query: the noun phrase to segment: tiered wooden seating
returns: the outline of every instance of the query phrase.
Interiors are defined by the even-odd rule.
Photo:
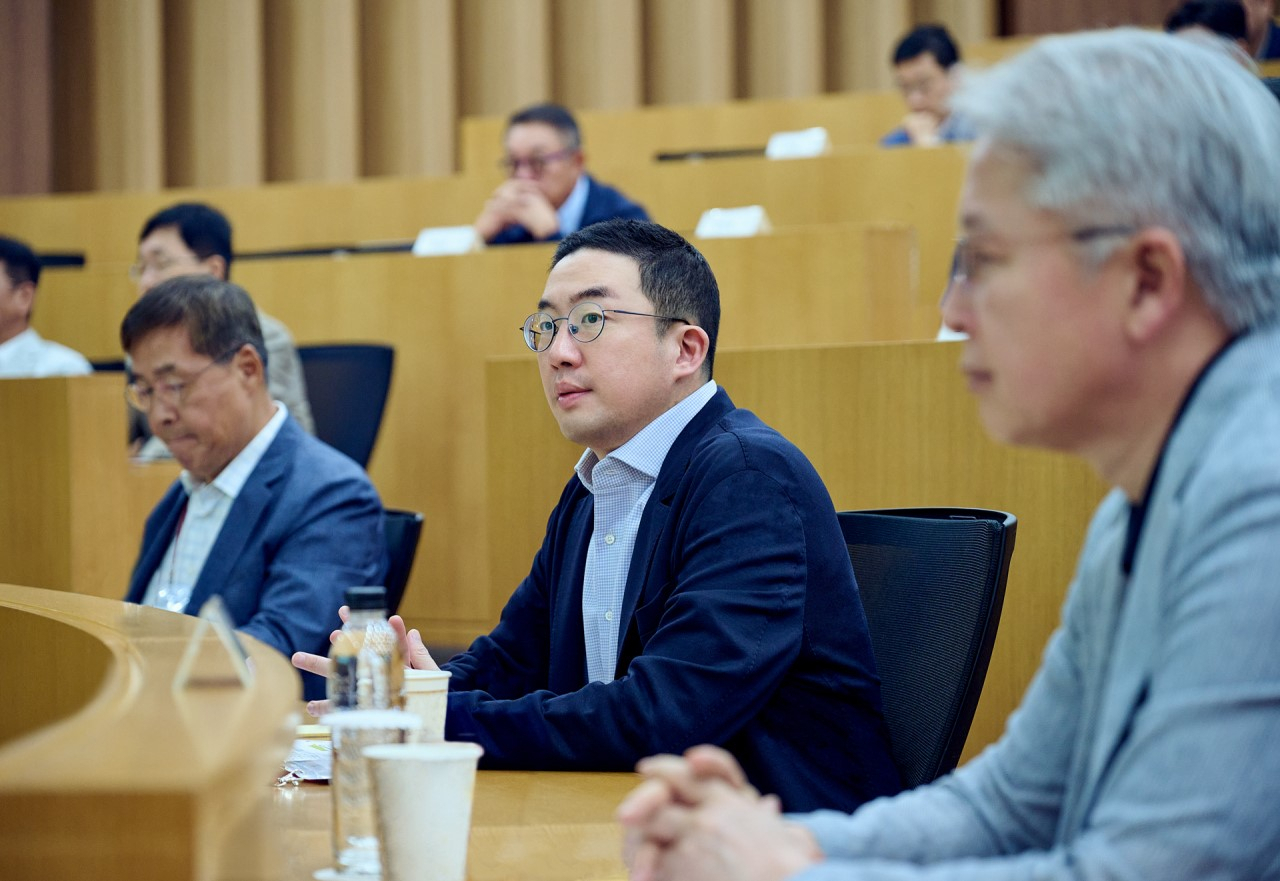
[[[876,144],[886,133],[898,125],[905,111],[902,99],[895,90],[876,90],[820,95],[803,98],[742,100],[718,104],[650,106],[628,110],[584,110],[576,113],[588,160],[617,167],[645,165],[661,153],[764,147],[772,133],[820,126],[827,129],[834,150]],[[460,125],[461,150],[460,165],[463,174],[491,174],[502,156],[507,116],[466,117]]]
[[[402,610],[440,641],[465,642],[494,621],[509,584],[496,588],[490,576],[486,512],[484,362],[491,356],[520,356],[534,372],[534,357],[524,346],[516,329],[540,297],[551,253],[549,246],[525,246],[423,261],[404,254],[246,262],[234,272],[265,310],[285,321],[300,342],[379,339],[397,347],[396,372],[370,472],[387,505],[425,511],[426,523],[419,558]],[[842,343],[849,341],[932,337],[937,325],[934,291],[922,290],[913,277],[918,254],[911,231],[901,226],[830,225],[753,239],[711,240],[700,243],[720,280],[725,310],[720,342],[727,347]],[[127,283],[116,274],[88,271],[51,273],[39,314],[50,335],[95,356],[115,353],[118,320],[132,298]],[[105,595],[122,596],[147,506],[173,471],[137,494],[142,499],[124,524],[114,520],[109,528],[132,530],[128,538],[112,535],[113,552],[96,563]],[[103,427],[98,442],[123,451],[123,417],[119,376],[91,378],[106,398],[94,401]],[[15,484],[37,491],[16,464],[12,472]],[[81,492],[96,478],[85,472],[74,491]],[[122,460],[112,480],[126,481]],[[14,553],[35,553],[36,546],[14,547]],[[107,501],[104,516],[121,510]],[[50,380],[74,388],[79,380]],[[29,445],[25,455],[40,455]]]

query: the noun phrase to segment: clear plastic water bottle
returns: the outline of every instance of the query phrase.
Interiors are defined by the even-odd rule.
[[[385,588],[380,586],[359,586],[346,589],[345,599],[350,614],[330,652],[330,674],[328,682],[328,696],[333,711],[361,709],[403,709],[403,688],[404,664],[398,640],[387,619]]]

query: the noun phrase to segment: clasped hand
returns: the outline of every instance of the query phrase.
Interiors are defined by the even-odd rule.
[[[559,219],[555,209],[542,191],[534,181],[521,179],[510,179],[501,184],[487,201],[481,214],[474,224],[479,235],[486,242],[490,241],[503,229],[512,225],[522,226],[536,239],[546,239],[555,234],[559,228]]]
[[[663,755],[641,760],[636,770],[648,778],[622,802],[617,812],[618,821],[627,829],[623,856],[635,881],[780,881],[822,859],[821,851],[807,829],[783,820],[776,796],[762,796],[747,782],[744,772],[729,753],[716,747],[700,746],[688,750],[684,756]]]

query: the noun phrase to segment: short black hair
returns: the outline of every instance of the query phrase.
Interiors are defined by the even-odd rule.
[[[1165,31],[1171,33],[1192,27],[1202,27],[1222,37],[1233,40],[1245,40],[1247,36],[1246,14],[1243,5],[1237,0],[1189,0],[1170,13],[1165,22]]]
[[[41,268],[40,260],[28,245],[16,239],[0,236],[0,260],[4,265],[12,284],[17,285],[28,282],[38,285]]]
[[[561,105],[552,103],[543,103],[527,107],[512,114],[507,123],[507,130],[516,125],[537,123],[551,126],[560,134],[567,149],[577,149],[581,147],[581,136],[577,122],[569,110]]]
[[[139,243],[157,229],[175,227],[187,247],[201,260],[218,255],[224,260],[228,280],[232,261],[232,228],[228,220],[220,211],[204,203],[179,203],[155,213],[145,223],[139,236]]]
[[[704,364],[705,377],[711,378],[720,318],[720,302],[718,284],[706,258],[682,236],[653,222],[630,219],[614,219],[590,225],[570,234],[559,243],[551,262],[552,269],[563,259],[578,250],[592,249],[626,256],[635,261],[639,269],[641,290],[652,304],[654,313],[684,319],[702,328],[708,335],[709,345]],[[667,322],[658,322],[660,332],[666,332]]]
[[[949,69],[961,60],[960,51],[950,33],[944,26],[937,24],[923,24],[914,28],[899,41],[895,48],[892,61],[895,66],[915,58],[925,53],[931,54],[943,69]]]
[[[237,285],[205,275],[178,276],[159,283],[134,303],[123,320],[120,331],[122,348],[128,352],[147,335],[161,329],[181,326],[186,329],[193,351],[217,359],[249,343],[257,350],[265,369],[267,361],[266,349],[256,308],[246,291]]]

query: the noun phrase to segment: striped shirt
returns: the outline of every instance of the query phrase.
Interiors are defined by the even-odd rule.
[[[580,480],[593,497],[594,523],[587,554],[582,599],[582,609],[589,681],[609,682],[615,678],[621,623],[621,608],[639,523],[663,463],[672,445],[686,426],[713,397],[718,387],[711,379],[601,460],[588,448],[574,468]]]
[[[277,400],[275,413],[253,439],[208,483],[202,483],[185,470],[178,476],[189,498],[169,546],[154,573],[143,599],[143,604],[179,612],[185,611],[201,572],[236,498],[278,433],[288,415],[286,407]]]

